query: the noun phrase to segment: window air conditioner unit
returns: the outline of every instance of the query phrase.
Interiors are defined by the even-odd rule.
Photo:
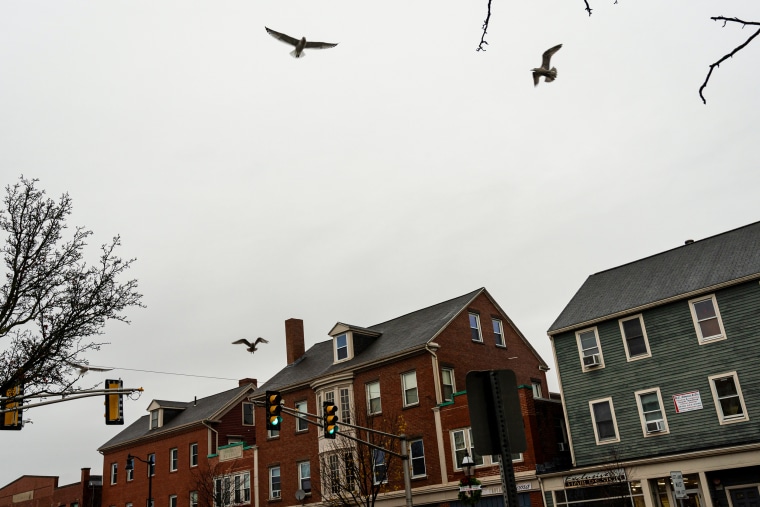
[[[590,354],[592,355],[584,356],[583,361],[584,366],[587,367],[593,367],[598,366],[601,364],[599,354]]]
[[[280,490],[276,490],[272,492],[272,498],[281,498],[281,492]]]
[[[655,421],[650,421],[646,423],[646,427],[647,433],[651,433],[660,432],[664,431],[664,424],[663,420],[653,420]]]
[[[566,451],[567,449],[567,444],[563,442],[559,442],[558,445],[558,450],[561,451]]]

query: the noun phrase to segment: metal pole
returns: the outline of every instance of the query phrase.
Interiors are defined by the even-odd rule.
[[[399,435],[400,441],[400,447],[404,476],[406,507],[413,507],[410,476],[410,468],[409,457],[407,449],[407,439],[405,434]]]
[[[515,482],[514,469],[511,456],[507,426],[502,399],[500,385],[496,378],[495,372],[491,371],[489,376],[498,420],[501,453],[500,454],[500,468],[504,502],[506,507],[518,507],[517,497]]]

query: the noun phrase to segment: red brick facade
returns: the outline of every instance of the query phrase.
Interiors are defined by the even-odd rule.
[[[556,458],[558,437],[554,430],[562,416],[560,402],[533,399],[532,384],[539,383],[543,392],[548,392],[544,363],[508,318],[484,290],[437,335],[428,347],[362,366],[346,374],[313,380],[309,384],[280,389],[285,406],[293,408],[296,402],[306,400],[308,413],[319,413],[318,398],[327,390],[335,389],[335,403],[340,404],[338,390],[349,388],[354,415],[367,410],[366,383],[379,381],[383,418],[392,419],[402,416],[409,440],[423,439],[425,473],[411,480],[415,505],[446,505],[457,498],[457,481],[464,476],[454,459],[452,431],[467,429],[470,424],[465,394],[455,396],[452,402],[442,403],[440,385],[442,368],[454,369],[455,391],[464,391],[466,372],[474,370],[513,369],[517,376],[528,445],[521,461],[514,464],[517,478],[530,493],[531,506],[542,505],[535,474],[536,465]],[[306,503],[319,502],[321,428],[311,425],[303,432],[296,432],[296,419],[285,415],[278,438],[267,438],[263,407],[257,407],[258,474],[260,478],[258,505],[299,505],[294,495],[299,488],[298,462],[310,461],[313,490]],[[416,372],[418,403],[403,407],[402,373]],[[399,476],[390,478],[386,494],[378,498],[378,505],[383,505],[384,498],[391,505],[403,504],[403,484]],[[491,485],[491,493],[496,494],[500,486],[498,465],[477,467],[477,477],[485,478],[484,485]],[[279,466],[281,494],[276,499],[270,490],[269,469]],[[483,342],[471,339],[470,313],[479,315]],[[491,319],[501,320],[506,347],[497,346]]]
[[[0,489],[0,507],[101,507],[101,482],[99,476],[90,476],[90,468],[83,468],[81,472],[81,481],[79,482],[58,487],[58,477],[50,476],[23,476]]]

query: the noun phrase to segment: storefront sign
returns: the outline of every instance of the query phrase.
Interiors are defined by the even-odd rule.
[[[614,469],[604,471],[581,474],[574,475],[565,477],[564,482],[565,488],[569,488],[594,486],[626,481],[626,477],[625,470],[621,469]]]
[[[501,485],[495,485],[482,489],[483,495],[499,495],[503,494],[503,489]],[[525,492],[534,490],[532,482],[528,481],[524,482],[520,482],[516,484],[516,490],[519,492]],[[538,489],[537,487],[534,489]]]
[[[700,393],[697,389],[696,391],[673,395],[673,400],[675,407],[676,413],[680,413],[690,411],[703,409]]]

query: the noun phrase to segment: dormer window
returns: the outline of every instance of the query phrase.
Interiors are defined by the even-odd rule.
[[[160,409],[155,409],[150,411],[150,429],[155,429],[159,427],[159,413]]]
[[[344,333],[339,335],[335,339],[335,343],[336,361],[341,361],[347,359],[349,354],[348,351],[348,335]]]

